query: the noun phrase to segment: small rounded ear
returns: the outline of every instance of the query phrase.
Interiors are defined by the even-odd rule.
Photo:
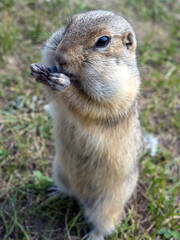
[[[122,38],[123,45],[129,50],[131,50],[135,49],[136,45],[136,40],[134,38],[133,34],[130,32],[126,33],[125,33]]]

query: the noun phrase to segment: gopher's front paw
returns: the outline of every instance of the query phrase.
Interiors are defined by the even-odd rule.
[[[65,75],[61,73],[51,73],[48,78],[49,79],[48,84],[52,90],[64,91],[70,84],[70,79]]]
[[[49,78],[50,73],[47,67],[46,68],[43,64],[39,63],[34,63],[30,65],[31,73],[31,74],[36,80],[36,81],[41,83],[48,84],[47,82],[48,80],[48,76]]]
[[[34,63],[33,65],[32,63],[30,67],[31,71],[31,75],[35,78],[38,83],[42,83],[49,86],[52,90],[63,91],[70,85],[70,79],[65,75],[61,73],[52,73],[54,72],[50,70],[52,69],[49,69],[41,63]]]

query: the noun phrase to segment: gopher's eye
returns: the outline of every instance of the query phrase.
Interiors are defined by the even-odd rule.
[[[110,38],[108,36],[104,36],[100,38],[99,38],[96,43],[95,46],[97,48],[102,48],[106,47],[109,43],[110,42]]]

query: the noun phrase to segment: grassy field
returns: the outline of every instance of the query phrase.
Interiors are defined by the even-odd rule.
[[[46,103],[38,84],[30,77],[29,65],[33,62],[41,61],[41,54],[42,44],[54,30],[66,23],[71,15],[78,12],[96,9],[105,9],[114,11],[123,15],[130,21],[136,30],[138,42],[138,62],[142,77],[141,118],[143,128],[159,137],[159,147],[157,156],[153,158],[146,154],[140,161],[141,173],[137,189],[124,213],[124,219],[121,225],[108,240],[123,239],[134,239],[138,240],[147,239],[180,239],[180,177],[180,70],[180,1],[163,0],[159,1],[127,0],[123,1],[113,0],[104,2],[99,0],[90,2],[78,0],[71,1],[59,0],[46,1],[40,0],[1,0],[0,5],[0,150],[0,240],[38,240],[83,239],[90,227],[85,221],[81,207],[73,199],[55,197],[47,198],[47,188],[52,185],[51,176],[51,164],[54,152],[54,145],[52,129],[52,122],[49,116],[44,112],[43,107]]]

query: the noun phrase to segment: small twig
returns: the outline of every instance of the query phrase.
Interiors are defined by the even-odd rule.
[[[128,239],[127,235],[123,232],[122,233],[123,237],[126,239]]]
[[[162,223],[165,224],[166,224],[173,219],[180,219],[180,216],[176,215],[174,216],[172,216],[167,219]]]
[[[84,236],[83,237],[81,240],[85,240],[87,238],[88,234],[87,234]]]
[[[151,199],[149,198],[148,197],[146,194],[141,192],[142,195],[150,202],[151,202]],[[153,204],[155,208],[156,207],[157,209],[157,206],[154,202]]]
[[[154,221],[146,231],[148,234],[149,232],[153,227],[155,224],[155,223]]]

